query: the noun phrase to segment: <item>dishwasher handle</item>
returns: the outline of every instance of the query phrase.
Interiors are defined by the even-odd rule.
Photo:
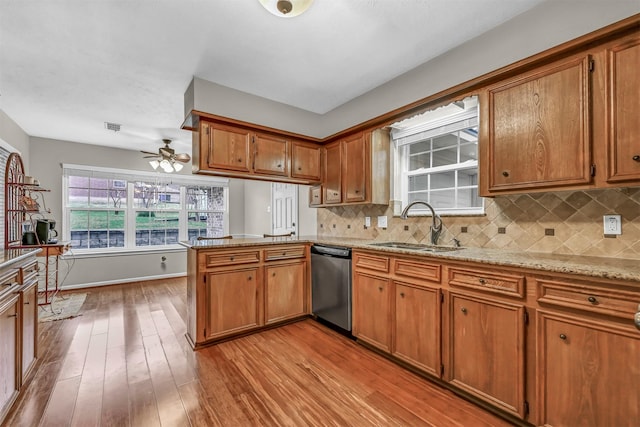
[[[325,256],[329,256],[339,258],[351,259],[351,248],[339,247],[326,246],[320,245],[312,245],[311,248],[311,253],[320,255]]]

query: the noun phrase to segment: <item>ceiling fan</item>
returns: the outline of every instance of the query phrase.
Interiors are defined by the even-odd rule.
[[[155,171],[160,166],[165,172],[170,173],[174,171],[179,172],[183,167],[182,163],[189,162],[191,159],[189,155],[185,153],[176,154],[174,149],[170,148],[169,146],[172,141],[169,139],[163,139],[164,147],[159,148],[158,153],[156,153],[145,151],[140,152],[144,154],[149,154],[143,158],[154,158],[149,162]]]

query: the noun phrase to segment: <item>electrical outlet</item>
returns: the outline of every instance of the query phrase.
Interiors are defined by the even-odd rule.
[[[371,217],[367,216],[365,218],[365,227],[370,227],[371,225]]]
[[[378,216],[377,220],[378,222],[378,227],[383,228],[387,228],[387,216]]]
[[[603,215],[604,235],[622,235],[621,224],[621,215]]]

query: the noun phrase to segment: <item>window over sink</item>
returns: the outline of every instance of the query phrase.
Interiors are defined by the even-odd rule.
[[[396,182],[394,199],[402,201],[402,207],[418,200],[427,202],[440,214],[484,214],[484,201],[478,194],[478,97],[470,97],[392,124],[391,134],[395,151],[395,176]],[[428,210],[420,210],[418,205],[411,214],[428,214]]]
[[[175,246],[182,240],[187,240],[201,236],[214,237],[228,234],[228,179],[206,178],[155,173],[65,164],[63,168],[63,220],[64,240],[70,241],[75,252],[115,252],[123,250],[150,250]]]

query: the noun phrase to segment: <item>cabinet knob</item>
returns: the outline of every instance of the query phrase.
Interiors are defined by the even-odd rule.
[[[465,314],[467,313],[467,309],[464,307],[462,307],[461,310],[461,312]]]
[[[276,275],[276,274],[274,271],[272,274],[272,277],[275,277]]]
[[[282,256],[286,256],[286,252],[282,252]]]
[[[355,190],[355,193],[358,194],[360,193],[360,190]]]
[[[303,169],[300,167],[298,167],[297,170],[300,171]]]
[[[635,161],[640,162],[640,155],[635,155],[631,158]]]
[[[505,171],[502,172],[502,174],[504,177],[508,177],[509,176],[509,172],[505,170]]]
[[[282,168],[282,166],[283,165],[279,164],[278,163],[277,168]]]
[[[567,340],[567,336],[564,334],[560,334],[559,337],[562,340]]]
[[[596,304],[598,303],[597,299],[593,296],[589,296],[587,299],[590,303],[595,305]]]
[[[237,159],[238,162],[242,162],[242,159],[240,158]]]
[[[486,280],[484,278],[480,278],[479,281],[479,283],[484,285],[485,283],[486,285]]]
[[[251,281],[252,280],[252,276],[248,276],[248,279],[246,280]]]
[[[233,257],[230,257],[230,261],[234,261],[235,257],[231,256]]]
[[[404,298],[405,296],[404,292],[401,292],[400,294],[401,298]]]
[[[379,286],[378,290],[379,288],[379,291],[383,291],[383,286]]]

